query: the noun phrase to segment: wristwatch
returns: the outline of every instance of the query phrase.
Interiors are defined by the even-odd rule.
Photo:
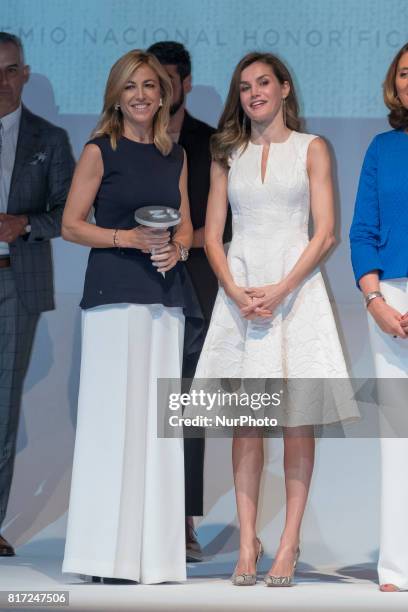
[[[367,308],[370,303],[371,301],[377,298],[380,298],[385,301],[385,299],[383,295],[380,291],[373,291],[371,292],[370,292],[364,296],[365,300],[365,304]]]

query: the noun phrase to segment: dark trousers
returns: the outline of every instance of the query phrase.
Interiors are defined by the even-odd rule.
[[[28,313],[21,302],[16,289],[13,274],[11,268],[0,268],[0,275],[0,528],[6,513],[13,472],[18,424],[24,378],[27,370],[37,322],[40,315]]]
[[[193,438],[184,437],[184,456],[185,478],[185,510],[186,516],[203,516],[203,481],[204,461],[205,441],[204,436]],[[193,379],[200,354],[200,351],[183,357],[183,379]],[[188,392],[190,388],[184,388],[182,392]],[[199,434],[203,434],[202,429],[197,429]]]

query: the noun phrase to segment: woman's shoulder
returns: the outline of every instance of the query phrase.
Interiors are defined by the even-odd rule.
[[[319,136],[320,135],[303,132],[301,132],[293,130],[290,136],[288,137],[292,137],[300,141],[308,142],[315,139],[321,137]]]
[[[96,136],[92,137],[85,143],[85,147],[89,145],[94,145],[98,147],[102,153],[104,153],[113,147],[111,147],[110,139],[108,135],[102,135],[100,136]]]
[[[287,141],[289,145],[299,158],[303,160],[306,165],[308,157],[313,153],[318,154],[326,151],[327,145],[325,141],[319,135],[296,131],[292,131]]]
[[[393,143],[400,141],[401,137],[406,136],[402,130],[392,129],[378,134],[373,138],[372,142],[376,142],[380,144],[385,146],[390,145],[391,147]],[[408,142],[408,137],[407,140]]]
[[[326,145],[324,138],[317,134],[313,134],[304,132],[293,131],[289,138],[293,143],[299,147],[305,152],[307,152],[311,143],[314,142],[316,147],[325,147]]]
[[[107,134],[101,134],[103,135],[91,136],[91,138],[85,143],[88,144],[100,144],[109,143],[109,135]]]
[[[403,136],[407,136],[402,131],[393,129],[375,135],[371,140],[368,146],[366,154],[366,162],[380,158],[385,154],[388,160],[388,155],[394,151],[400,151],[400,148],[406,143],[408,147],[408,136],[405,141]]]
[[[392,130],[387,130],[383,132],[381,132],[374,137],[378,138],[382,138],[381,139],[385,138],[389,139],[397,137],[404,131],[396,129],[390,129]]]

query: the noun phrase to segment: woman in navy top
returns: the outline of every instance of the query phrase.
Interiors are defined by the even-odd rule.
[[[369,316],[370,341],[373,353],[377,377],[407,379],[408,374],[408,42],[396,55],[389,68],[384,85],[384,100],[390,110],[389,121],[394,130],[376,136],[369,146],[362,169],[350,235],[352,262],[357,283],[364,295]],[[394,423],[386,414],[391,431],[382,432],[381,446],[382,466],[381,541],[378,567],[381,590],[385,591],[408,590],[408,487],[407,478],[408,452],[408,439],[397,435],[407,435],[401,430],[407,409],[407,399],[404,393],[395,394],[396,384],[387,385],[383,382],[379,387],[380,403],[388,407],[393,392]]]
[[[180,378],[180,373],[185,319],[198,329],[201,313],[182,262],[193,239],[187,192],[187,172],[184,151],[179,145],[173,144],[166,131],[171,101],[171,83],[165,71],[152,55],[135,49],[120,58],[111,69],[106,87],[103,113],[93,138],[85,147],[74,176],[63,219],[63,238],[91,247],[81,306],[84,310],[78,418],[67,534],[63,571],[150,583],[185,580],[184,485],[182,439],[157,438],[157,378]],[[137,209],[148,204],[171,206],[180,210],[181,220],[171,240],[169,231],[137,226],[134,216]],[[96,225],[87,221],[92,205],[95,210]]]

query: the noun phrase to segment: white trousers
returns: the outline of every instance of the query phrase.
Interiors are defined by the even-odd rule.
[[[87,310],[83,316],[83,335],[77,427],[63,571],[98,576],[128,579],[148,584],[186,579],[185,551],[184,476],[183,439],[157,438],[157,420],[156,379],[163,377],[180,378],[184,330],[184,318],[181,308],[167,308],[161,305],[137,305],[122,304]]]
[[[382,475],[380,552],[378,570],[380,584],[391,583],[402,589],[408,589],[408,438],[398,437],[398,429],[395,425],[399,418],[404,420],[408,405],[408,398],[401,395],[398,399],[400,416],[394,412],[395,420],[383,423],[383,434],[387,436],[387,432],[393,431],[395,437],[381,437],[381,453]],[[377,378],[408,379],[408,339],[396,339],[382,332],[369,314],[370,341],[373,353]],[[380,282],[381,290],[387,302],[403,314],[408,311],[408,278]],[[380,398],[380,403],[387,403],[387,397]],[[379,392],[381,395],[381,385],[379,381]],[[399,385],[395,380],[395,390]],[[391,386],[387,385],[389,392]]]

